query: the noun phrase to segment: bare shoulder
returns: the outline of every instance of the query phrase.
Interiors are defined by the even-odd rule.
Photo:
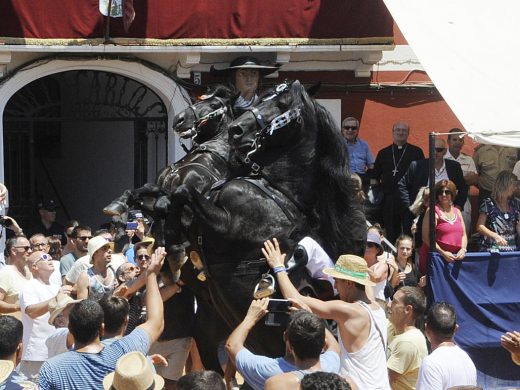
[[[345,319],[357,317],[365,311],[359,303],[351,303],[339,300],[335,301],[327,301],[331,303],[335,302],[334,303],[334,307],[337,311],[339,317],[347,317]]]
[[[297,376],[290,372],[287,373],[279,374],[268,379],[265,383],[264,390],[290,389],[294,389],[296,390],[300,388],[299,383]]]

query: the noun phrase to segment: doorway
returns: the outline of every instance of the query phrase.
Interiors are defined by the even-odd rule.
[[[138,187],[148,181],[154,181],[158,170],[168,163],[168,117],[165,105],[156,93],[146,86],[126,76],[98,70],[74,70],[50,75],[31,82],[14,94],[6,104],[3,117],[5,182],[10,191],[10,214],[23,226],[29,226],[36,215],[35,205],[41,197],[54,199],[61,207],[58,211],[58,221],[63,223],[68,219],[76,219],[95,228],[108,220],[102,213],[102,208],[126,189]]]

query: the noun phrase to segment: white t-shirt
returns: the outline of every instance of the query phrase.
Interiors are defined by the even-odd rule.
[[[57,355],[68,351],[67,342],[68,328],[57,328],[47,339],[45,342],[48,350],[48,359]]]
[[[465,154],[461,153],[459,155],[457,158],[454,158],[448,150],[443,158],[458,162],[460,165],[463,172],[464,177],[465,176],[469,173],[477,173],[477,171],[473,158]],[[520,166],[519,169],[520,171]]]
[[[52,260],[52,262],[54,265],[54,271],[51,275],[49,280],[51,284],[54,284],[60,286],[62,285],[62,279],[60,271],[60,262],[56,260]]]
[[[468,354],[459,347],[455,345],[453,346],[441,346],[436,349],[428,356],[424,358],[421,367],[420,367],[416,390],[444,390],[454,386],[471,385],[476,385],[477,379],[476,369],[474,364]]]
[[[48,351],[45,342],[49,335],[54,332],[55,327],[47,323],[51,313],[47,312],[35,319],[30,318],[24,311],[28,306],[45,301],[57,295],[61,286],[54,284],[45,284],[37,279],[31,279],[23,288],[20,293],[20,305],[22,313],[23,333],[23,349],[22,360],[31,361],[45,361],[48,357]]]
[[[5,292],[5,296],[3,300],[7,303],[11,304],[19,302],[19,294],[22,287],[32,279],[32,275],[26,267],[26,273],[28,277],[27,279],[19,272],[15,266],[11,265],[7,265],[0,270],[0,288]],[[9,314],[14,316],[19,319],[21,319],[21,313],[19,312]]]
[[[82,272],[86,271],[91,266],[90,261],[89,255],[85,255],[76,260],[72,267],[71,268],[67,273],[65,277],[65,279],[71,283],[75,284],[77,281]]]

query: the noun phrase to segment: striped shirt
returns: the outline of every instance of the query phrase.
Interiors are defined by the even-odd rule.
[[[39,376],[39,386],[41,390],[56,390],[60,389],[75,390],[98,390],[103,388],[102,381],[107,374],[115,370],[116,363],[119,358],[125,354],[132,351],[139,351],[146,355],[149,349],[151,344],[149,335],[142,328],[136,328],[131,334],[120,339],[107,346],[99,353],[81,353],[74,351],[70,351],[51,358],[42,365]]]

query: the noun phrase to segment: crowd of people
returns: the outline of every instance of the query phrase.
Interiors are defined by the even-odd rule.
[[[265,242],[262,251],[289,309],[278,313],[286,327],[283,337],[285,355],[277,358],[257,355],[245,346],[248,335],[271,310],[269,297],[253,300],[245,317],[225,341],[223,374],[205,370],[193,335],[197,299],[181,280],[159,275],[167,254],[162,246],[156,249],[144,216],[138,212],[131,215],[137,226],[128,230],[123,246],[114,241],[116,232],[110,228],[96,230],[72,220],[65,227],[56,222],[56,202],[48,198],[37,204],[39,221],[33,226],[21,228],[15,219],[5,216],[1,223],[10,232],[0,273],[0,388],[81,389],[231,389],[236,387],[235,371],[243,377],[245,389],[444,389],[461,387],[478,389],[476,369],[468,354],[456,345],[457,316],[452,305],[439,301],[427,308],[424,292],[429,230],[430,226],[428,203],[429,162],[420,148],[407,142],[411,126],[400,120],[392,128],[393,143],[373,156],[369,144],[358,137],[360,120],[347,116],[341,125],[351,170],[360,184],[360,202],[370,203],[374,225],[368,229],[364,257],[346,254],[333,261],[312,237],[306,237],[298,243],[308,254],[307,268],[312,276],[328,281],[339,299],[324,301],[301,294],[288,277],[291,270],[275,238]],[[459,129],[452,129],[446,141],[439,136],[435,141],[435,184],[434,188],[436,249],[447,263],[464,259],[474,230],[478,235],[481,251],[516,251],[519,236],[520,202],[515,196],[520,166],[515,149],[498,146],[479,146],[472,158],[461,152],[464,141]],[[277,66],[265,66],[253,57],[240,57],[225,70],[212,72],[229,77],[230,84],[241,94],[235,105],[241,109],[255,104],[260,77],[277,70]],[[506,332],[500,341],[511,354],[514,362],[520,365],[520,332]],[[472,221],[468,190],[473,184],[479,187],[479,211],[477,221]],[[6,188],[1,186],[0,201],[5,200]],[[196,265],[197,252],[188,255]],[[395,253],[384,242],[395,243]]]
[[[520,173],[520,159],[516,148],[492,145],[481,145],[476,148],[473,157],[463,154],[464,134],[460,129],[454,128],[449,131],[447,138],[436,136],[434,161],[435,171],[435,217],[436,249],[447,262],[462,260],[470,244],[473,251],[517,251],[520,228],[520,208],[518,197],[518,181]],[[367,206],[367,215],[371,222],[380,224],[385,230],[389,242],[393,245],[402,233],[413,237],[415,248],[422,253],[420,270],[424,275],[430,225],[428,205],[429,193],[429,159],[424,157],[422,149],[407,142],[410,132],[409,123],[397,121],[392,128],[393,143],[379,151],[375,159],[367,142],[359,138],[359,121],[351,116],[342,121],[342,130],[350,161],[350,169],[362,182],[363,188],[369,196],[361,198]],[[473,219],[469,195],[471,185],[478,189],[478,217]]]

